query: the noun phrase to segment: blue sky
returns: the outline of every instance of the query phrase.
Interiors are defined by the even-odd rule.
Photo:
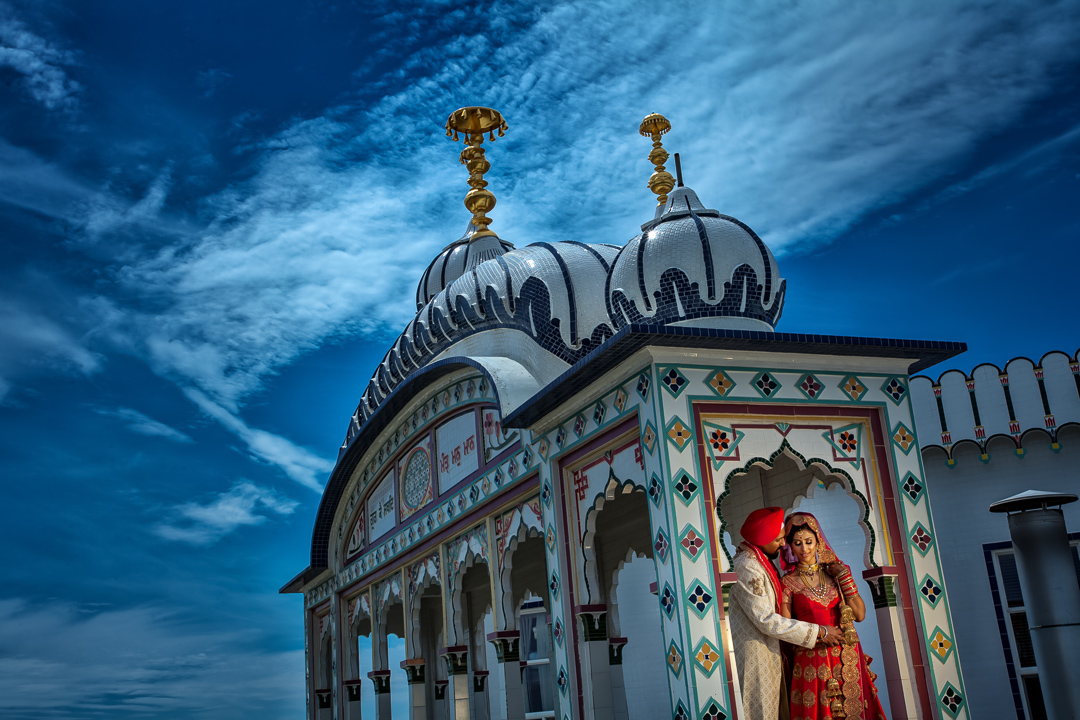
[[[451,109],[476,103],[500,108],[511,129],[490,148],[493,228],[514,244],[566,239],[624,244],[652,214],[647,143],[635,130],[644,114],[662,111],[674,125],[664,144],[682,156],[685,178],[706,204],[749,223],[776,252],[789,292],[780,330],[965,341],[971,348],[957,367],[1080,346],[1072,303],[1080,248],[1080,2],[776,3],[486,2],[475,3],[19,2],[0,0],[0,543],[0,715],[14,718],[112,718],[297,718],[303,705],[301,601],[275,590],[307,564],[309,535],[322,486],[373,365],[411,316],[416,283],[426,263],[465,228],[465,173],[441,127]]]

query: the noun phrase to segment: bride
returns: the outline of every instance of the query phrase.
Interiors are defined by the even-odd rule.
[[[785,522],[784,530],[786,545],[781,548],[781,564],[785,573],[782,579],[781,613],[784,617],[840,627],[844,634],[842,644],[830,648],[820,643],[813,649],[795,647],[791,681],[791,720],[822,720],[836,718],[852,720],[886,720],[873,682],[877,676],[867,668],[871,659],[863,653],[852,621],[862,622],[866,612],[865,604],[859,595],[849,567],[839,560],[828,543],[815,517],[808,513],[794,513]]]

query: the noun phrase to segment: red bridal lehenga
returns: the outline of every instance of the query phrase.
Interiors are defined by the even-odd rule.
[[[831,648],[820,642],[813,650],[795,646],[791,673],[790,712],[791,720],[822,720],[845,716],[849,720],[886,720],[874,683],[877,675],[869,670],[871,658],[864,654],[850,621],[844,622],[841,616],[843,601],[840,588],[846,588],[848,596],[857,591],[848,571],[823,587],[809,588],[794,568],[794,554],[781,562],[789,572],[782,577],[782,605],[790,604],[792,617],[802,621],[834,626],[846,631],[845,642]],[[818,535],[818,562],[823,565],[838,561],[814,517],[806,513],[796,513],[785,523],[785,536],[794,527],[807,525]],[[834,715],[832,708],[843,707],[843,711]]]

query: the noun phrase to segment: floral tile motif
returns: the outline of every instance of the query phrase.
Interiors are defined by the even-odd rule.
[[[775,396],[781,387],[780,383],[772,373],[768,372],[760,372],[751,382],[752,387],[764,398],[771,398]]]
[[[911,449],[915,444],[915,437],[907,427],[901,421],[894,430],[892,436],[892,440],[905,454],[909,453]]]
[[[564,668],[560,667],[557,679],[557,684],[561,694],[565,696],[567,693],[569,681],[567,674]]]
[[[666,561],[668,551],[670,548],[670,543],[662,528],[657,533],[654,543],[654,550],[656,555],[662,563]]]
[[[691,720],[684,704],[679,700],[676,705],[672,720]]]
[[[840,386],[842,391],[850,398],[854,401],[859,401],[867,393],[867,388],[859,380],[856,376],[852,375],[843,379]]]
[[[647,401],[651,383],[651,380],[648,372],[644,372],[639,377],[636,386],[636,390],[643,401]]]
[[[942,588],[930,577],[926,576],[919,586],[919,592],[922,597],[931,607],[935,607],[943,594]]]
[[[954,644],[950,636],[937,627],[931,634],[929,644],[930,649],[933,655],[940,659],[943,663],[947,661],[952,651]]]
[[[950,682],[946,682],[944,690],[939,698],[941,703],[942,709],[952,718],[957,718],[965,704],[965,700],[958,690],[950,683]]]
[[[586,420],[583,414],[579,414],[576,418],[574,422],[573,429],[574,433],[580,438],[584,433],[586,426]]]
[[[541,494],[541,499],[545,506],[551,507],[552,492],[550,484],[545,480]]]
[[[598,427],[602,425],[607,411],[606,407],[602,401],[598,401],[594,407],[593,418]]]
[[[628,396],[621,386],[616,391],[613,401],[613,405],[618,413],[620,414],[625,410],[628,399]]]
[[[892,401],[898,406],[908,394],[908,389],[904,382],[899,377],[891,377],[881,387],[881,391]]]
[[[659,508],[663,499],[663,487],[655,473],[650,480],[648,492],[650,498],[655,506]]]
[[[923,490],[923,486],[915,477],[911,472],[908,472],[901,485],[903,492],[909,497],[912,502],[917,504],[921,496]]]
[[[825,386],[814,376],[808,373],[798,380],[797,386],[798,390],[808,399],[813,400],[818,400]]]
[[[676,445],[680,451],[690,444],[693,434],[691,429],[678,418],[676,416],[667,427],[667,435]]]
[[[917,522],[914,530],[909,537],[910,541],[921,554],[925,557],[933,543],[933,539],[931,535],[921,523]]]
[[[545,541],[547,545],[550,552],[554,553],[556,550],[556,544],[557,542],[555,533],[553,528],[549,526],[547,529],[545,537]]]
[[[695,661],[707,677],[711,676],[722,659],[722,655],[713,642],[707,639],[702,639],[694,651],[694,657]]]
[[[669,584],[665,582],[664,588],[659,597],[659,601],[662,609],[669,620],[673,617],[673,614],[676,603],[676,599]]]
[[[735,382],[725,373],[721,370],[717,370],[708,378],[707,382],[711,389],[718,395],[722,397],[726,396],[735,386]]]
[[[537,449],[543,461],[547,462],[551,446],[545,434],[541,439],[538,445]]]
[[[669,668],[674,674],[676,678],[680,677],[683,661],[683,655],[676,644],[673,640],[669,646],[666,661]]]
[[[549,583],[549,588],[552,600],[557,600],[559,596],[560,584],[556,573],[552,573]]]
[[[654,453],[657,436],[651,421],[647,421],[641,438],[643,444],[650,454]]]
[[[694,500],[699,489],[699,483],[688,473],[684,470],[680,470],[672,482],[672,486],[677,496],[681,499],[688,505]]]
[[[687,556],[694,560],[698,558],[705,544],[705,539],[693,527],[688,525],[680,536],[680,546]]]
[[[834,461],[840,461],[851,462],[855,470],[859,470],[861,466],[862,433],[863,427],[861,423],[855,423],[839,428],[830,429],[821,435],[832,448]]]
[[[560,427],[556,433],[555,439],[557,444],[560,449],[564,447],[565,442],[567,438],[567,433],[564,427]]]
[[[739,460],[738,446],[745,434],[730,427],[707,421],[702,421],[702,430],[705,434],[707,452],[712,462],[714,469],[719,469],[723,462]]]
[[[689,383],[686,378],[675,366],[661,371],[661,383],[673,396],[677,398]]]
[[[712,591],[699,581],[694,581],[689,592],[687,593],[686,598],[687,603],[699,618],[704,619],[711,607],[713,598]]]

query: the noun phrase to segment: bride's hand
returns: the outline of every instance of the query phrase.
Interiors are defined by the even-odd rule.
[[[851,571],[843,562],[837,561],[823,566],[826,573],[835,578]]]

